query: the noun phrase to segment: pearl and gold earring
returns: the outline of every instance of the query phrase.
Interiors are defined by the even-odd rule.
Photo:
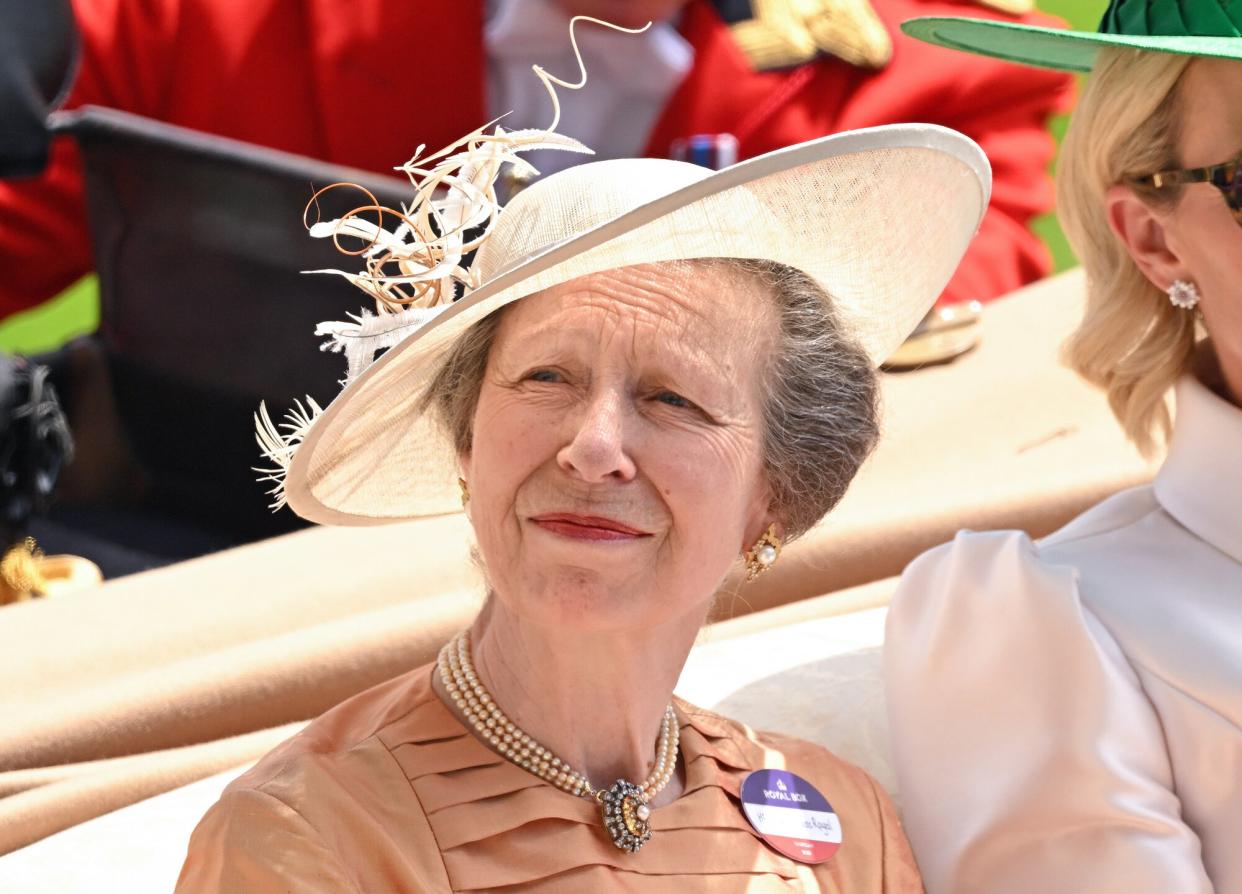
[[[773,523],[750,549],[746,550],[744,554],[748,582],[753,580],[768,569],[778,560],[782,547],[782,542],[776,531],[776,527]]]
[[[1196,285],[1193,281],[1179,279],[1175,281],[1167,291],[1170,303],[1177,308],[1188,310],[1195,308],[1201,298]]]
[[[470,492],[466,481],[459,476],[457,480],[460,490],[460,496],[463,509],[468,506],[470,499]]]

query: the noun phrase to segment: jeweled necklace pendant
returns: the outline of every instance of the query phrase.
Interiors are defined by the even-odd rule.
[[[437,661],[441,680],[449,697],[465,718],[467,729],[473,728],[480,737],[507,760],[569,794],[594,799],[601,805],[603,823],[616,847],[630,853],[636,853],[651,837],[649,798],[654,798],[670,781],[675,771],[680,740],[677,716],[672,703],[666,707],[656,748],[656,758],[650,774],[641,786],[620,779],[608,790],[596,790],[582,773],[577,772],[513,723],[495,702],[479,680],[471,659],[468,632],[462,632],[442,648]]]
[[[651,838],[650,809],[644,800],[639,787],[624,780],[618,780],[599,796],[604,824],[615,846],[624,851],[635,853]]]

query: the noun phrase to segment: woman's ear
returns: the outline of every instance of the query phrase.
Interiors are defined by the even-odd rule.
[[[1169,215],[1147,204],[1130,186],[1118,184],[1111,187],[1105,197],[1108,224],[1142,273],[1161,291],[1167,291],[1175,281],[1188,278],[1188,270],[1170,242],[1168,230]]]
[[[741,551],[743,554],[754,547],[765,535],[771,529],[779,541],[783,542],[785,538],[785,526],[773,509],[766,514],[757,518],[747,525],[744,533],[745,541],[742,545]]]
[[[742,533],[745,542],[741,546],[743,553],[754,545],[764,534],[770,526],[775,525],[778,537],[784,538],[784,527],[781,520],[781,514],[775,500],[770,484],[765,475],[755,488],[748,508]]]

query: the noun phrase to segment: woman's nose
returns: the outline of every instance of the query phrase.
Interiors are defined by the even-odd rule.
[[[594,396],[573,421],[569,441],[558,453],[557,460],[562,469],[590,484],[601,483],[611,478],[623,481],[631,480],[635,474],[635,466],[627,451],[625,439],[625,399],[613,391]]]

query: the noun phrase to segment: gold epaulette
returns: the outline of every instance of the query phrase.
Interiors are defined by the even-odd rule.
[[[892,56],[892,39],[868,0],[749,0],[751,18],[728,18],[733,36],[755,69],[762,71],[792,67],[810,61],[822,54],[828,54],[853,65],[869,68],[883,68]]]

